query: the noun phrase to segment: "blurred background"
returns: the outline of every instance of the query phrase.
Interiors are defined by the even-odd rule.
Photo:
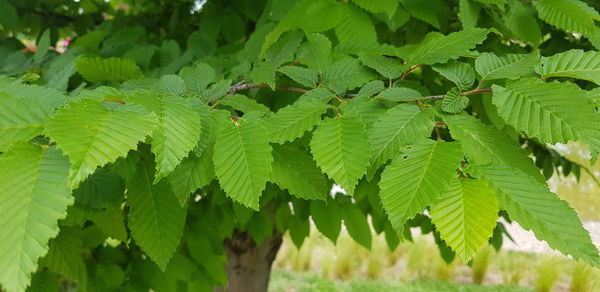
[[[373,243],[370,251],[357,243],[343,229],[336,246],[312,225],[310,235],[299,250],[287,235],[277,256],[270,286],[270,291],[541,291],[567,291],[582,292],[600,291],[600,271],[584,263],[575,261],[549,248],[546,243],[538,240],[532,232],[524,230],[515,222],[504,222],[508,235],[504,234],[502,250],[497,251],[490,245],[481,249],[470,265],[466,265],[456,258],[448,263],[443,259],[431,233],[423,235],[421,228],[412,228],[413,241],[401,242],[395,251],[390,250],[383,235],[373,234]],[[582,165],[580,172],[572,172],[567,176],[561,175],[562,169],[555,171],[549,182],[551,189],[576,210],[596,245],[600,246],[600,161],[592,166],[589,161],[589,152],[577,143],[553,145],[553,150]]]

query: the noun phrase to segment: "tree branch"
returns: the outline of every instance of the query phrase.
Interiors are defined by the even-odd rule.
[[[239,91],[260,88],[268,88],[269,86],[263,83],[262,84],[248,83],[241,83],[232,85],[227,95],[231,95],[235,94]],[[281,90],[294,92],[305,93],[309,91],[309,89],[279,85],[276,85],[276,89]],[[476,89],[468,91],[461,93],[462,96],[484,93],[492,92],[492,88],[487,88],[483,89]],[[418,99],[443,99],[446,95],[432,95],[428,96],[423,96]],[[346,97],[348,98],[352,98],[357,96],[357,94],[347,94]]]
[[[406,71],[404,72],[400,78],[400,80],[404,80],[410,73],[421,66],[420,64],[418,65],[416,65],[411,67]]]
[[[228,95],[232,95],[238,92],[239,91],[252,89],[261,88],[267,88],[270,86],[264,83],[260,84],[248,83],[244,83],[242,84],[238,84],[231,86]],[[302,88],[295,87],[291,87],[279,85],[277,85],[276,88],[281,90],[288,91],[304,93],[310,90]]]
[[[461,95],[465,96],[475,94],[485,93],[492,92],[492,90],[491,88],[487,88],[485,89],[476,89],[469,91],[461,93]]]

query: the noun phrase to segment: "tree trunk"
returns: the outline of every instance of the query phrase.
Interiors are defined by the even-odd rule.
[[[282,243],[282,235],[275,229],[273,236],[263,240],[258,246],[248,232],[243,232],[235,230],[231,238],[224,241],[224,249],[228,259],[226,267],[228,275],[228,287],[218,287],[215,291],[222,292],[266,292],[268,286],[271,269],[272,264]]]

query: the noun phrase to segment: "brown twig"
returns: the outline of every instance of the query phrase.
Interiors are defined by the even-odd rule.
[[[268,85],[263,83],[259,84],[249,83],[245,83],[243,84],[238,84],[231,86],[228,95],[232,95],[238,92],[239,91],[252,89],[263,88],[267,88],[270,86]],[[291,87],[279,85],[277,85],[276,88],[281,90],[297,92],[304,93],[310,90],[302,88],[295,87]]]
[[[263,88],[267,88],[270,86],[263,83],[259,84],[251,83],[239,83],[232,86],[231,87],[227,95],[233,95],[239,91],[252,89]],[[305,93],[311,89],[309,89],[279,85],[276,85],[276,89],[281,90],[294,92]],[[462,96],[484,93],[492,92],[492,88],[487,88],[483,89],[476,89],[468,91],[461,93]],[[431,95],[429,96],[423,96],[417,99],[443,99],[446,95]],[[358,94],[346,94],[345,97],[350,98],[356,97]]]
[[[492,89],[490,88],[486,88],[484,89],[476,89],[469,91],[461,93],[463,96],[476,94],[492,92]]]
[[[404,80],[410,73],[421,66],[422,65],[416,65],[411,67],[406,71],[404,72],[400,78],[400,80]]]
[[[442,140],[441,133],[437,125],[435,127],[434,125],[434,130],[436,135],[436,139],[437,141],[441,141]]]

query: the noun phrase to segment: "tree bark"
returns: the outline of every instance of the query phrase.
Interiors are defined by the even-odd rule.
[[[232,236],[224,241],[224,249],[227,256],[227,263],[226,267],[228,275],[228,287],[218,287],[215,291],[222,292],[266,292],[268,287],[270,273],[272,264],[282,243],[282,235],[275,229],[273,236],[263,240],[258,246],[248,232],[243,232],[235,230]]]

